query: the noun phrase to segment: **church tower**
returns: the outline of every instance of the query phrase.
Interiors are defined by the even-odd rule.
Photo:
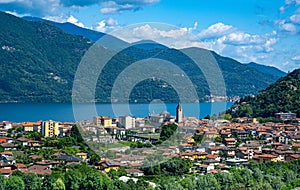
[[[182,107],[180,104],[179,102],[176,108],[176,121],[177,123],[181,123],[182,121],[183,116]]]

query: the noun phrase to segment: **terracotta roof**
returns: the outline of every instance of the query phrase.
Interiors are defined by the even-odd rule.
[[[270,154],[263,154],[258,156],[261,158],[267,158],[272,159],[277,158],[277,156]]]
[[[0,168],[0,173],[3,174],[7,174],[11,175],[12,173],[12,172],[11,168]]]

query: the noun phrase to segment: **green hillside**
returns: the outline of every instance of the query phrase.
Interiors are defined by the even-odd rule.
[[[74,75],[83,55],[93,43],[88,39],[83,37],[70,34],[60,29],[48,22],[35,22],[29,21],[4,13],[0,12],[0,25],[4,26],[0,32],[0,102],[70,102]],[[110,102],[111,90],[114,83],[119,74],[129,65],[139,60],[149,57],[163,59],[173,63],[185,72],[195,86],[200,101],[204,100],[204,95],[211,95],[204,76],[199,68],[185,55],[179,50],[166,48],[158,44],[150,44],[146,45],[134,44],[133,46],[117,54],[105,67],[98,80],[95,97],[97,102]],[[207,66],[211,63],[205,59],[205,55],[212,53],[219,65],[225,80],[228,96],[255,94],[279,78],[278,76],[273,76],[263,73],[256,69],[249,67],[234,60],[203,49],[195,48],[189,49],[196,54],[204,57],[200,64]],[[150,79],[142,81],[136,85],[131,93],[130,102],[149,102],[156,98],[166,102],[178,102],[178,96],[175,90],[167,83],[158,79]]]
[[[274,114],[280,112],[292,112],[297,113],[298,118],[300,115],[300,68],[290,73],[286,76],[281,78],[276,82],[272,84],[264,90],[257,95],[253,97],[248,96],[244,98],[231,109],[231,111],[234,110],[234,116],[240,116],[251,115],[255,117],[274,117]]]
[[[0,12],[0,24],[2,27],[0,33],[0,102],[10,102],[14,101],[23,102],[62,102],[69,101],[71,90],[73,77],[81,58],[91,45],[88,40],[78,36],[70,35],[55,27],[46,23],[31,22]]]

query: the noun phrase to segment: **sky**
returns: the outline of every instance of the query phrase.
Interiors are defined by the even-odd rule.
[[[181,48],[193,46],[202,47],[212,50],[224,56],[233,58],[243,63],[255,62],[261,64],[273,66],[287,72],[300,67],[300,0],[211,0],[207,1],[201,0],[0,0],[0,10],[20,17],[25,16],[31,16],[38,17],[58,22],[70,22],[79,26],[102,32],[109,33],[115,31],[122,31],[122,28],[132,26],[132,38],[123,39],[131,42],[155,36],[154,40],[158,41],[162,38],[167,38],[173,40],[175,48]],[[169,28],[156,27],[147,23],[151,22],[174,26]],[[195,38],[187,37],[191,35]]]

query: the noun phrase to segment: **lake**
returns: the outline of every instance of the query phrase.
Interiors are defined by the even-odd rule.
[[[176,116],[176,103],[167,103],[131,104],[105,104],[101,103],[91,104],[79,104],[73,105],[70,103],[43,103],[39,104],[25,103],[2,103],[0,106],[0,121],[10,121],[17,122],[28,121],[47,120],[51,119],[57,121],[68,121],[72,122],[87,119],[91,120],[93,116],[98,115],[113,117],[117,117],[121,115],[131,115],[135,117],[140,117],[144,118],[150,114],[157,114],[163,111],[168,111],[172,115]],[[209,115],[218,114],[234,104],[231,102],[215,102],[213,103],[204,103],[186,104],[182,104],[183,112],[184,116],[188,117],[192,116],[193,117],[202,118],[209,114]]]

